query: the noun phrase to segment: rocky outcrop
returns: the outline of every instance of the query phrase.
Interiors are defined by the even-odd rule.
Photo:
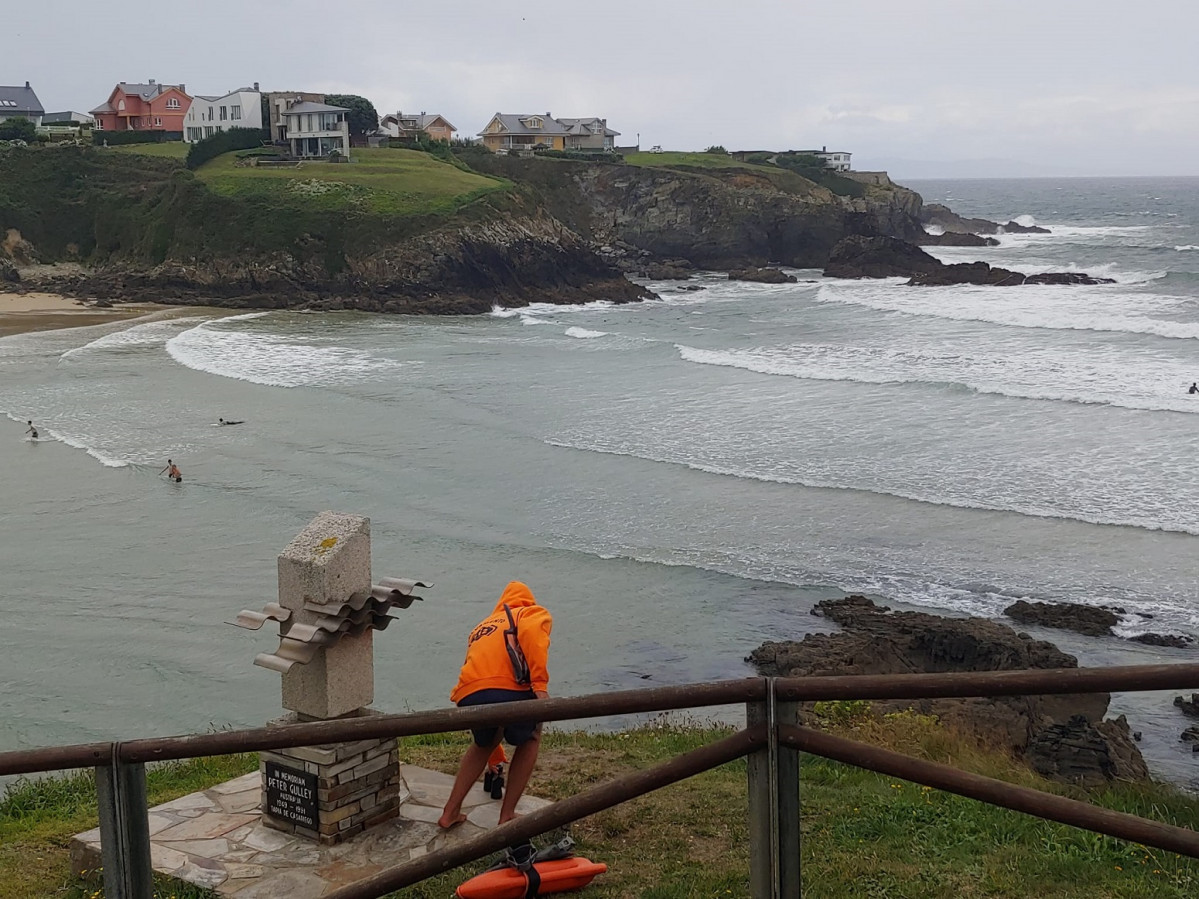
[[[964,218],[941,204],[923,204],[919,216],[922,224],[938,227],[949,233],[967,233],[977,235],[993,235],[999,233],[1036,233],[1047,234],[1052,232],[1048,229],[1034,225],[1025,226],[1013,221],[1002,224],[980,218]]]
[[[840,241],[832,250],[824,270],[824,276],[855,279],[866,278],[909,277],[918,272],[932,273],[944,267],[943,263],[907,241],[889,237],[878,237],[851,236]]]
[[[21,281],[21,277],[16,267],[12,261],[4,257],[0,256],[0,282],[16,283]]]
[[[858,278],[909,277],[908,286],[942,286],[966,284],[1001,286],[1029,284],[1096,284],[1115,283],[1112,279],[1096,278],[1083,273],[1041,273],[1029,275],[991,266],[983,262],[945,264],[913,244],[895,238],[851,236],[840,241],[832,250],[824,271],[825,277]]]
[[[1069,630],[1090,636],[1112,636],[1111,627],[1119,623],[1119,616],[1108,609],[1073,603],[1059,603],[1029,602],[1020,600],[1005,609],[1004,614],[1022,623]]]
[[[783,272],[776,268],[765,267],[767,268],[754,268],[730,271],[727,276],[729,280],[775,284],[790,283],[796,283],[798,279],[794,276]]]
[[[1182,696],[1178,696],[1174,698],[1173,703],[1186,716],[1199,718],[1199,693],[1193,693],[1189,701]]]
[[[817,604],[812,613],[826,616],[841,625],[843,633],[807,635],[802,641],[766,642],[752,652],[748,659],[761,674],[769,676],[804,676],[998,670],[1077,667],[1077,660],[1049,643],[1032,639],[999,623],[975,618],[946,618],[915,612],[893,613],[858,595]],[[1036,744],[1040,758],[1050,758],[1053,746],[1069,740],[1069,733],[1085,733],[1094,767],[1084,770],[1083,752],[1065,756],[1057,765],[1059,778],[1085,780],[1114,777],[1144,778],[1146,769],[1123,723],[1103,724],[1110,700],[1109,694],[1082,695],[908,700],[871,703],[880,712],[912,708],[922,713],[936,715],[949,726],[969,730],[988,742],[1023,756]],[[1066,726],[1078,715],[1088,724]],[[1064,727],[1045,736],[1044,731],[1055,726]],[[1095,749],[1101,739],[1107,749]]]
[[[1114,279],[1094,277],[1085,273],[1063,272],[1051,272],[1029,275],[989,265],[983,262],[948,264],[933,272],[917,272],[908,282],[908,286],[946,286],[968,284],[1000,286],[1039,285],[1094,285],[1115,283]]]
[[[1124,716],[1106,721],[1093,722],[1077,714],[1064,723],[1052,724],[1037,732],[1032,738],[1024,754],[1025,762],[1036,772],[1049,779],[1096,788],[1111,780],[1145,781],[1149,779],[1149,773],[1142,756],[1130,738],[1130,730]]]
[[[969,247],[998,246],[1000,241],[991,237],[983,237],[973,233],[949,231],[945,231],[938,234],[926,234],[913,242],[920,246],[965,246]]]
[[[1051,233],[1050,229],[1034,225],[1025,226],[1014,221],[1010,221],[1005,224],[998,227],[1005,233],[1028,233],[1047,234]]]
[[[1194,642],[1194,638],[1186,635],[1179,635],[1148,633],[1143,633],[1127,638],[1131,641],[1153,646],[1171,648],[1186,648]]]

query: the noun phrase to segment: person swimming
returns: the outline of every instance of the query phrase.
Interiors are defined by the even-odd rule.
[[[172,480],[177,483],[181,483],[182,479],[180,469],[173,463],[172,459],[168,459],[168,465],[159,474],[168,473],[168,480]]]
[[[228,425],[236,425],[244,423],[244,420],[226,420],[222,418],[218,419],[219,424],[223,426]]]
[[[33,424],[31,420],[27,421],[28,427],[26,433],[30,435],[31,439],[35,441],[40,437],[36,428]]]
[[[1199,393],[1199,384],[1193,382],[1188,391],[1189,394],[1194,394]]]

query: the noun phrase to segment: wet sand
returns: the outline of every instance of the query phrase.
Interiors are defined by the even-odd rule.
[[[0,337],[26,332],[95,325],[136,317],[155,310],[167,311],[176,308],[152,303],[118,303],[109,308],[100,308],[84,304],[74,298],[46,292],[31,291],[26,293],[0,293]]]

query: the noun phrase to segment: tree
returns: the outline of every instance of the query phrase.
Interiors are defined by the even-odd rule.
[[[33,122],[25,117],[17,116],[0,122],[0,140],[21,140],[30,142],[36,139],[36,128]]]
[[[352,136],[360,137],[368,133],[376,131],[378,127],[378,114],[372,103],[365,98],[357,95],[326,95],[325,101],[328,105],[344,107],[349,110],[348,115],[349,129]]]
[[[711,145],[703,151],[708,154],[721,155],[728,155],[726,148],[720,145]]]

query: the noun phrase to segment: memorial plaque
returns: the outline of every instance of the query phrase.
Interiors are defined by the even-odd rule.
[[[268,815],[314,830],[318,827],[318,775],[287,767],[267,760],[265,777],[266,793],[266,811]]]

